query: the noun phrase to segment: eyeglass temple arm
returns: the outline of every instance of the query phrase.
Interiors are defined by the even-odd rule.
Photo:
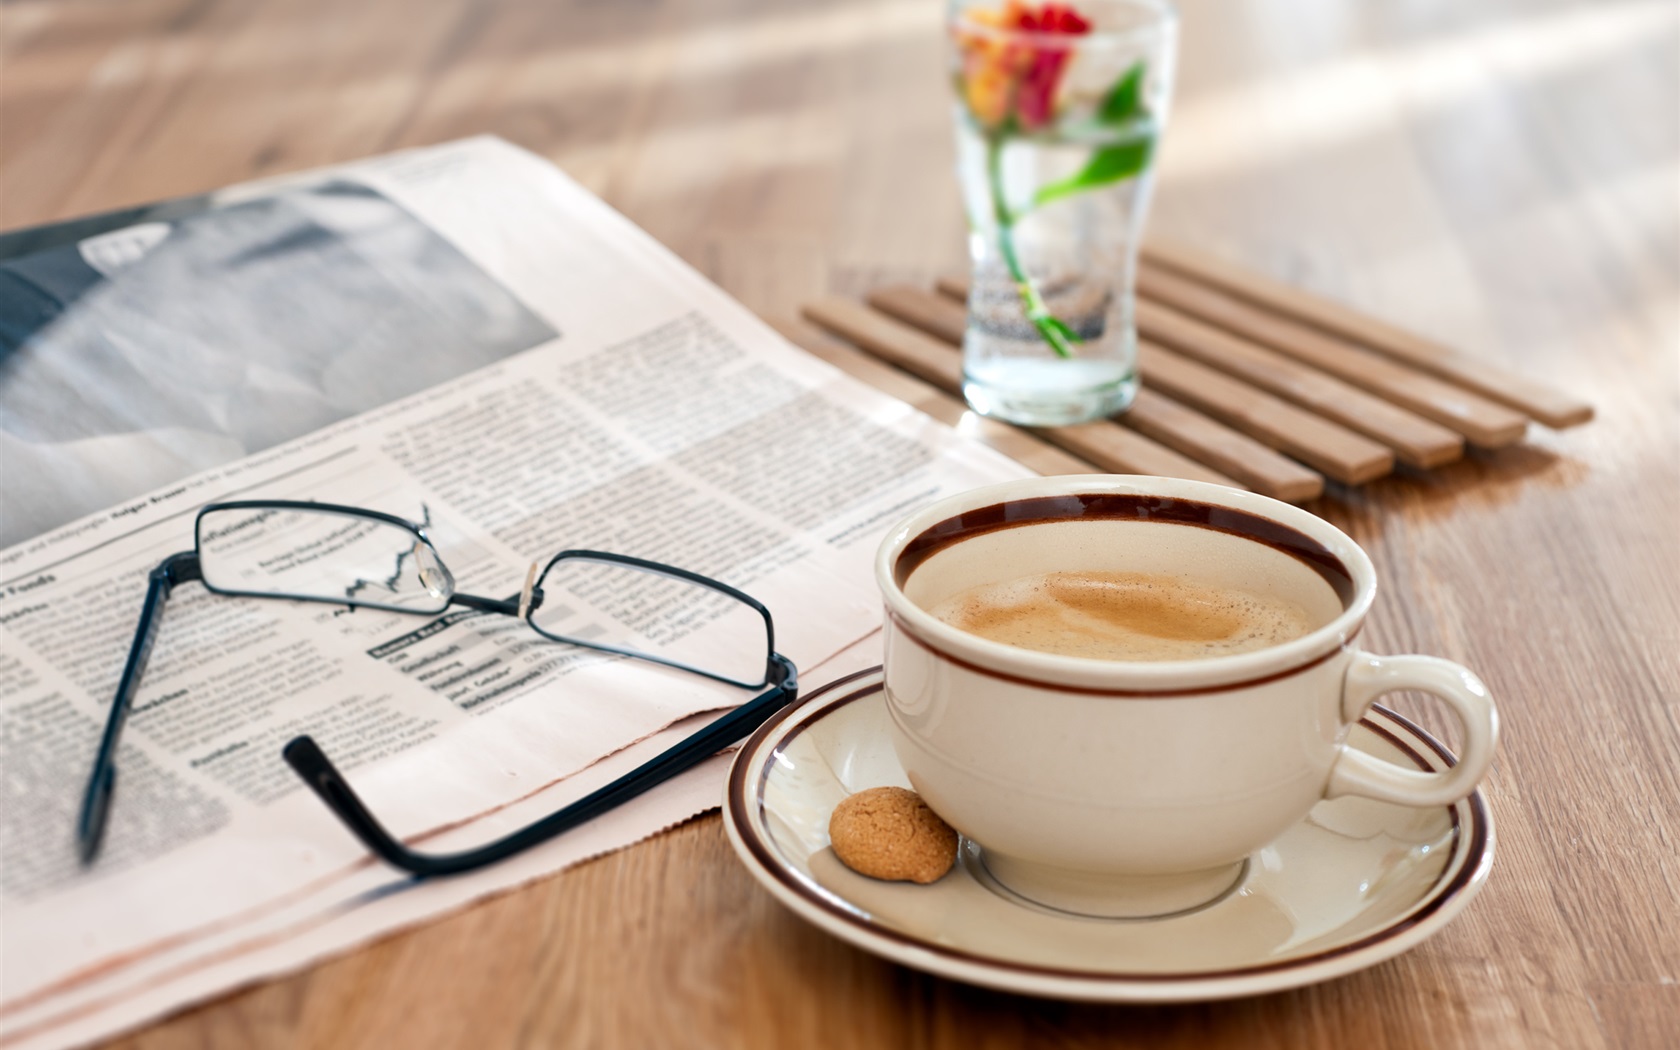
[[[197,551],[172,554],[150,572],[142,612],[112,704],[84,794],[77,824],[78,853],[83,866],[91,864],[100,851],[114,789],[116,752],[120,736],[156,639],[165,603],[176,585],[202,579]]]
[[[307,735],[294,738],[283,750],[284,758],[317,795],[370,850],[393,865],[422,877],[461,873],[493,863],[562,834],[622,804],[740,740],[797,696],[797,670],[787,658],[772,652],[768,677],[773,686],[766,692],[726,714],[620,778],[527,827],[477,849],[449,854],[425,854],[407,848],[375,819],[316,743]]]

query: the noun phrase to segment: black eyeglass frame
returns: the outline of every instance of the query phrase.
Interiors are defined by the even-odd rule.
[[[194,519],[194,550],[172,554],[150,572],[142,610],[89,776],[77,822],[78,851],[83,865],[91,864],[100,852],[115,786],[117,746],[161,625],[161,611],[176,586],[198,581],[214,594],[375,608],[412,615],[436,615],[451,606],[520,617],[539,635],[554,641],[655,663],[742,688],[769,688],[618,779],[531,825],[477,848],[449,854],[428,854],[410,849],[386,830],[374,817],[314,740],[306,734],[294,738],[282,750],[285,761],[363,844],[388,863],[421,877],[461,873],[488,865],[553,838],[605,812],[689,768],[745,736],[777,710],[798,698],[797,670],[791,660],[775,651],[773,619],[768,609],[751,596],[724,583],[675,566],[611,552],[571,549],[554,554],[537,578],[545,578],[556,565],[569,559],[624,565],[709,588],[752,608],[764,621],[767,657],[764,673],[758,681],[746,681],[648,653],[558,634],[539,627],[532,618],[544,599],[540,587],[508,599],[493,599],[453,591],[440,609],[419,610],[357,599],[270,593],[215,587],[203,578],[201,562],[203,520],[208,514],[229,510],[299,510],[376,520],[408,531],[443,563],[423,525],[383,512],[337,504],[290,500],[235,500],[206,504]]]

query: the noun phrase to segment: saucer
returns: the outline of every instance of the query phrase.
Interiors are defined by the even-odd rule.
[[[725,801],[725,828],[747,868],[773,895],[804,918],[845,941],[902,964],[969,983],[1038,996],[1108,1002],[1192,1001],[1237,997],[1301,986],[1360,970],[1408,950],[1449,923],[1481,888],[1492,865],[1495,833],[1481,792],[1450,806],[1412,808],[1354,797],[1321,802],[1301,822],[1251,858],[1241,884],[1218,901],[1196,911],[1147,920],[1092,919],[1057,911],[1012,896],[987,876],[978,847],[964,840],[955,869],[931,885],[877,881],[846,869],[829,849],[827,827],[832,807],[852,793],[878,785],[910,786],[891,746],[881,676],[878,668],[837,681],[770,718],[741,749],[732,768]],[[1418,727],[1379,706],[1350,731],[1349,743],[1375,756],[1435,771],[1453,765],[1451,753]]]

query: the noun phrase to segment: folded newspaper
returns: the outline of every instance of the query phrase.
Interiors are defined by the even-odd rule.
[[[184,584],[170,601],[118,755],[119,780],[102,854],[84,867],[75,852],[75,814],[153,566],[193,544],[193,514],[210,500],[265,498],[335,502],[424,521],[463,591],[517,594],[530,564],[563,548],[606,549],[687,567],[750,592],[774,613],[777,646],[807,674],[872,662],[879,610],[868,562],[884,529],[909,509],[951,491],[1026,473],[1022,468],[798,351],[661,246],[538,157],[483,137],[116,215],[0,235],[0,770],[0,1047],[83,1045],[235,986],[288,970],[639,838],[718,804],[724,759],[717,759],[594,823],[480,874],[415,883],[372,859],[285,767],[281,745],[305,731],[318,739],[374,810],[403,838],[443,850],[485,842],[588,793],[745,697],[739,689],[538,639],[507,618],[456,612],[422,618],[363,608],[224,597]]]

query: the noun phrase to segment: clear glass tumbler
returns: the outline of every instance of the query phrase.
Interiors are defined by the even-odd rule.
[[[951,0],[948,15],[958,148],[958,172],[970,225],[971,278],[964,346],[964,393],[971,408],[1022,425],[1065,425],[1110,416],[1130,405],[1138,387],[1133,306],[1136,257],[1152,186],[1152,163],[1167,114],[1175,55],[1177,16],[1168,0],[1079,0],[1075,3],[1023,3],[1016,0]]]

